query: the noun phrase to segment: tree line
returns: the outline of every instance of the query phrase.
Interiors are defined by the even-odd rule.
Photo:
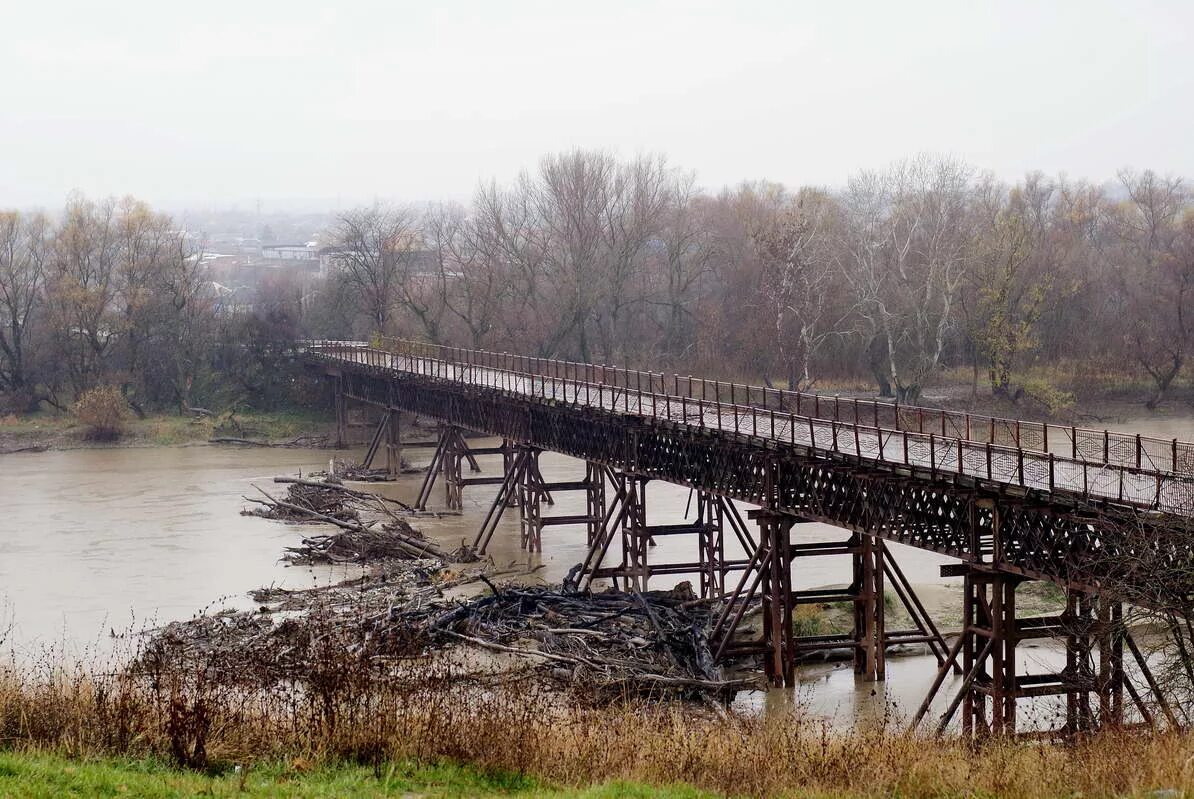
[[[0,210],[0,408],[20,412],[48,405],[63,411],[84,392],[101,386],[118,388],[130,407],[139,415],[161,408],[190,409],[200,402],[268,404],[284,396],[273,366],[282,343],[299,334],[298,321],[288,308],[262,305],[253,313],[240,313],[224,308],[202,257],[202,239],[179,230],[171,218],[132,198],[95,201],[72,196],[58,215]]]
[[[947,368],[959,368],[1000,397],[1015,399],[1026,388],[1017,379],[1032,364],[1067,362],[1082,370],[1139,374],[1150,385],[1148,404],[1158,403],[1187,367],[1194,321],[1194,205],[1182,179],[1125,171],[1109,186],[1032,174],[1009,186],[955,159],[923,157],[855,175],[837,190],[753,182],[712,194],[697,189],[693,176],[653,156],[624,161],[602,152],[577,151],[550,156],[509,186],[483,185],[469,206],[435,206],[428,210],[374,206],[341,214],[329,239],[341,251],[340,335],[372,331],[541,355],[745,376],[810,389],[829,379],[868,379],[880,394],[911,402]]]
[[[0,221],[0,391],[51,404],[99,382],[119,384],[134,403],[187,405],[228,388],[261,401],[283,388],[270,382],[267,356],[295,336],[366,338],[379,334],[556,357],[739,377],[805,390],[844,380],[869,383],[878,394],[913,403],[947,371],[1010,401],[1052,391],[1028,376],[1042,365],[1068,364],[1071,372],[1137,378],[1152,406],[1184,378],[1194,330],[1194,202],[1181,178],[1127,170],[1105,185],[1035,174],[1009,185],[952,158],[917,157],[880,170],[860,172],[835,189],[754,182],[712,193],[659,155],[622,159],[608,153],[582,150],[550,155],[509,185],[482,184],[469,204],[375,205],[339,213],[321,237],[328,273],[311,284],[292,278],[263,283],[249,313],[220,307],[198,256],[202,239],[183,235],[141,202],[71,200],[58,219],[9,212]]]

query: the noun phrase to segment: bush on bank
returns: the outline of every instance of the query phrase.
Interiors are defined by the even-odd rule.
[[[109,385],[97,387],[82,393],[73,407],[74,415],[86,428],[87,439],[99,441],[114,441],[120,438],[125,429],[127,402],[118,387]]]

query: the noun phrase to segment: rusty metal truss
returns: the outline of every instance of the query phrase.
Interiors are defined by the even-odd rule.
[[[961,708],[962,730],[971,735],[1015,733],[1017,700],[1053,693],[1067,697],[1066,732],[1124,722],[1125,693],[1146,721],[1153,707],[1123,675],[1125,646],[1147,676],[1147,665],[1129,637],[1115,631],[1124,596],[1147,607],[1147,592],[1132,591],[1150,577],[1122,566],[1135,560],[1181,564],[1194,560],[1194,549],[1183,514],[1165,511],[1159,501],[1185,502],[1186,478],[1156,475],[1155,502],[1150,481],[1107,462],[1101,469],[1118,474],[1118,490],[1097,487],[1086,464],[1071,463],[1057,474],[1081,475],[1081,490],[1055,485],[1054,456],[917,437],[912,433],[832,426],[832,447],[822,446],[814,420],[805,439],[797,418],[684,398],[636,392],[628,385],[565,383],[524,373],[497,374],[465,357],[451,364],[415,363],[415,356],[348,348],[309,349],[306,356],[336,379],[338,417],[347,399],[436,419],[443,425],[417,505],[425,507],[437,476],[445,479],[447,506],[460,509],[464,487],[481,483],[499,486],[474,545],[484,551],[506,507],[519,508],[524,549],[541,551],[553,491],[585,491],[586,513],[554,522],[585,527],[589,550],[575,577],[582,585],[606,577],[631,590],[644,590],[654,574],[698,573],[702,597],[725,597],[711,634],[718,656],[756,655],[774,684],[791,684],[798,657],[820,648],[847,646],[854,650],[855,671],[864,679],[884,679],[886,647],[902,641],[926,644],[939,661],[939,674],[921,717],[951,670],[963,673],[963,684],[940,723],[944,728]],[[889,553],[886,542],[896,542],[958,558],[965,575],[965,629],[949,648]],[[1040,682],[1015,674],[1015,644],[1029,636],[1056,636],[1066,641],[1068,668]],[[852,558],[853,582],[840,592],[801,592],[791,586],[798,559],[828,554]],[[697,494],[697,522],[683,525],[650,525],[647,515],[647,487],[654,480],[690,487]],[[1021,620],[1015,615],[1015,586],[1027,578],[1063,585],[1072,599],[1065,615],[1052,621]],[[794,608],[805,602],[852,602],[854,629],[848,636],[801,637],[794,626]],[[693,535],[698,558],[690,562],[656,562],[649,549],[656,535]],[[545,450],[583,460],[586,474],[578,480],[546,483],[537,463]],[[842,543],[810,545],[792,541],[793,524],[820,521],[849,531]],[[502,476],[464,478],[461,465],[475,454],[502,453]],[[910,630],[888,630],[882,600],[890,585],[914,622]],[[762,635],[752,642],[738,635],[746,610],[756,602],[762,605]],[[756,506],[757,542],[734,509],[733,500]],[[464,430],[502,438],[497,449],[469,448]],[[736,534],[746,555],[736,561],[725,557],[725,534]],[[1165,717],[1174,719],[1157,690],[1153,691]],[[1125,501],[1124,485],[1145,487]],[[903,460],[888,457],[893,443],[902,449]],[[868,434],[878,449],[863,451]]]

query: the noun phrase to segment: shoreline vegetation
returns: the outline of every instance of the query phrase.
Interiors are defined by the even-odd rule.
[[[1188,795],[1193,788],[1194,735],[1171,733],[1150,736],[1115,730],[1060,743],[991,740],[980,743],[906,733],[895,718],[850,731],[832,730],[823,722],[796,716],[780,720],[714,714],[657,702],[625,701],[594,708],[562,705],[532,679],[480,690],[463,669],[444,666],[364,689],[351,678],[336,680],[330,667],[313,691],[267,696],[219,689],[198,675],[161,675],[161,686],[136,688],[126,679],[70,669],[32,676],[0,672],[0,796],[321,796],[569,796],[1008,797],[1164,797]],[[175,746],[193,746],[200,729],[206,729],[204,765],[181,768],[172,757]]]
[[[181,414],[174,412],[153,412],[139,418],[126,413],[121,422],[122,432],[114,438],[100,441],[89,435],[88,428],[74,413],[48,410],[31,413],[0,415],[0,455],[19,453],[90,448],[185,445],[248,442],[274,446],[284,445],[326,448],[334,442],[334,420],[329,410],[318,408],[296,408],[268,411],[246,410]],[[1123,425],[1128,420],[1145,418],[1158,421],[1179,420],[1194,417],[1194,393],[1173,389],[1166,401],[1151,409],[1146,407],[1144,385],[1110,384],[1088,389],[1059,407],[1025,404],[1014,405],[980,388],[977,395],[972,393],[972,386],[955,379],[926,390],[920,401],[923,406],[1012,418],[1055,420],[1095,427]],[[823,385],[816,390],[823,395],[875,399],[874,391],[860,383],[848,381]],[[1194,420],[1188,438],[1194,441]]]
[[[182,416],[168,413],[147,414],[145,418],[127,418],[122,421],[123,430],[115,440],[95,440],[90,437],[87,426],[72,414],[49,412],[19,415],[13,414],[0,416],[0,455],[70,449],[208,444],[214,439],[240,439],[268,445],[308,446],[314,448],[327,447],[335,438],[330,432],[335,423],[328,411],[298,409],[294,410],[228,412],[216,414]]]

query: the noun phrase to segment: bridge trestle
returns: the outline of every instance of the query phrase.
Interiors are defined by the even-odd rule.
[[[587,588],[594,579],[609,579],[616,587],[632,591],[649,591],[652,577],[670,575],[694,575],[697,579],[696,594],[702,598],[718,597],[724,595],[727,575],[745,568],[748,560],[727,558],[725,544],[727,529],[734,534],[747,552],[753,552],[756,546],[736,508],[729,500],[701,491],[695,491],[695,517],[678,523],[651,524],[648,517],[647,490],[650,478],[606,470],[606,474],[612,486],[612,502],[607,504],[603,517],[593,529],[586,558],[578,568],[577,583]],[[661,559],[654,550],[660,539],[687,536],[695,538],[695,559]],[[620,543],[621,562],[607,565],[606,560],[615,540]],[[691,503],[685,513],[686,518],[693,509]]]
[[[400,475],[402,468],[402,445],[400,433],[400,413],[396,408],[388,407],[382,409],[378,423],[361,465],[365,469],[371,469],[378,453],[384,450],[387,477],[394,480]]]
[[[579,480],[558,480],[549,482],[544,479],[538,463],[537,451],[521,488],[521,547],[529,552],[542,552],[542,532],[547,527],[584,525],[586,532],[586,542],[591,543],[597,535],[606,511],[605,471],[603,467],[591,462],[585,462],[585,474]],[[585,511],[578,514],[546,515],[543,511],[544,504],[554,506],[556,493],[584,492],[585,496]]]
[[[766,675],[774,685],[795,685],[795,666],[800,659],[818,651],[852,649],[855,674],[865,681],[885,680],[887,650],[897,644],[924,644],[941,664],[948,658],[944,639],[881,538],[855,531],[843,541],[793,543],[792,532],[799,517],[759,509],[749,514],[760,526],[760,544],[714,624],[711,639],[717,644],[717,659],[754,655],[762,656]],[[806,557],[849,556],[852,561],[852,581],[844,587],[793,590],[793,572],[798,573],[797,561]],[[849,602],[852,606],[852,628],[849,632],[825,634],[817,630],[802,634],[796,609],[801,605],[828,605]],[[911,620],[912,628],[891,630],[887,624],[887,585]],[[762,630],[759,638],[742,640],[742,622],[756,601],[762,605]]]
[[[481,472],[476,457],[480,455],[505,452],[503,447],[491,448],[474,448],[469,445],[460,428],[441,423],[434,451],[418,496],[415,503],[417,509],[426,510],[435,482],[442,476],[445,486],[445,503],[448,510],[459,511],[463,509],[463,490],[467,485],[499,484],[503,477],[469,478],[463,477],[462,462],[467,461],[473,473]]]
[[[499,449],[503,457],[503,477],[496,479],[463,479],[464,484],[496,482],[499,488],[474,541],[474,551],[484,553],[506,508],[519,508],[520,547],[529,552],[542,552],[542,532],[545,527],[585,524],[588,542],[597,537],[606,513],[605,467],[587,461],[584,475],[580,480],[547,482],[544,478],[539,464],[540,449],[506,440]],[[544,505],[555,506],[555,493],[564,493],[582,490],[586,496],[586,512],[578,515],[546,515],[543,511]],[[472,453],[487,454],[492,450],[473,448]]]
[[[1020,735],[1035,737],[1062,737],[1126,724],[1127,699],[1131,700],[1143,723],[1153,725],[1153,710],[1125,672],[1125,650],[1135,658],[1135,668],[1151,689],[1156,705],[1174,723],[1173,715],[1124,622],[1122,603],[1089,591],[1067,588],[1065,609],[1060,614],[1020,617],[1017,606],[1017,590],[1029,579],[986,567],[964,567],[963,630],[952,646],[913,722],[917,725],[926,716],[950,668],[960,665],[964,677],[937,725],[938,732],[944,732],[961,710],[960,728],[965,737]],[[1041,647],[1042,657],[1026,665],[1018,655],[1020,644],[1052,639],[1060,644],[1061,652],[1053,651],[1051,664],[1048,650]],[[1020,730],[1026,716],[1031,721],[1032,731]]]

